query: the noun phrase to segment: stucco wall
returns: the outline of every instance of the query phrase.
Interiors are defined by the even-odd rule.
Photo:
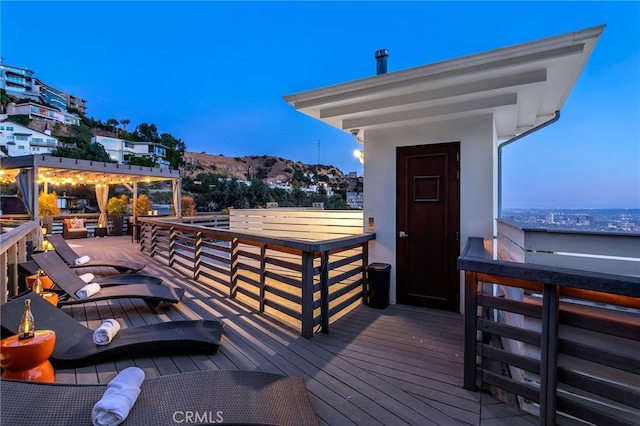
[[[492,115],[488,114],[483,116],[377,130],[367,130],[364,136],[365,142],[365,154],[364,217],[366,226],[370,217],[375,219],[376,240],[372,243],[370,253],[370,262],[380,262],[392,264],[390,300],[392,304],[396,302],[396,282],[395,278],[396,254],[396,212],[395,208],[396,196],[396,147],[429,144],[460,142],[460,210],[460,251],[464,246],[468,237],[481,237],[488,241],[492,241],[493,235],[496,200],[496,181],[495,128]],[[461,287],[465,284],[461,275]]]

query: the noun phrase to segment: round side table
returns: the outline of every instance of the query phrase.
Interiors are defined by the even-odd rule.
[[[41,280],[43,289],[45,290],[53,288],[55,284],[53,282],[48,276],[40,276]],[[27,288],[32,289],[34,282],[35,284],[36,275],[29,275],[31,276],[27,276]]]
[[[0,365],[3,369],[2,378],[54,383],[54,370],[48,359],[54,348],[56,335],[54,331],[50,330],[37,330],[32,338],[23,340],[19,340],[17,335],[11,336],[0,341]]]

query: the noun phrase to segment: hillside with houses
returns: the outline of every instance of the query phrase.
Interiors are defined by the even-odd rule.
[[[336,167],[329,165],[311,165],[279,157],[266,155],[258,156],[228,157],[221,155],[213,155],[204,153],[184,152],[184,165],[180,168],[182,176],[194,178],[200,173],[214,173],[241,180],[260,179],[271,185],[285,186],[290,184],[294,179],[300,182],[304,182],[310,185],[321,181],[336,189],[344,189],[348,191],[354,191],[361,190],[362,179],[354,173],[346,175]]]

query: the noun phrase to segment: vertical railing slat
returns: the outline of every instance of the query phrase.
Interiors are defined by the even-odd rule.
[[[13,296],[17,295],[19,293],[18,280],[18,254],[18,244],[10,246],[7,251],[8,257],[8,261],[10,272],[12,287],[10,290],[10,295]]]
[[[368,265],[368,242],[366,242],[361,245],[362,249],[362,269],[361,273],[362,287],[362,298],[363,304],[367,304],[366,273],[366,269]]]
[[[0,285],[1,283],[0,292],[0,303],[6,303],[8,294],[8,268],[7,253],[4,251],[0,253]]]
[[[150,247],[151,253],[151,257],[154,257],[156,253],[157,249],[157,225],[153,224],[151,226],[151,242]]]
[[[265,296],[266,274],[266,254],[267,244],[260,244],[260,284],[259,293],[260,291],[259,300],[259,311],[264,313],[265,307]]]
[[[231,241],[230,263],[229,280],[229,294],[231,298],[235,297],[237,292],[238,278],[239,247],[239,239],[234,237]]]
[[[329,286],[328,281],[329,275],[328,271],[329,263],[329,255],[326,251],[321,253],[320,260],[321,260],[320,275],[320,286],[321,308],[321,331],[324,333],[329,333]]]
[[[541,338],[541,363],[540,367],[541,371],[540,398],[540,425],[551,426],[556,424],[557,388],[557,377],[559,318],[559,287],[552,285],[544,284],[543,291],[542,323]]]
[[[174,227],[171,227],[169,233],[169,245],[168,262],[169,266],[173,266],[173,265],[175,261],[175,252],[176,236],[176,232]]]
[[[194,254],[194,275],[193,273],[194,280],[198,280],[200,276],[201,270],[201,264],[202,242],[202,232],[197,232],[195,237]]]
[[[464,378],[463,387],[468,390],[476,390],[476,344],[477,322],[477,293],[478,284],[477,273],[465,271],[465,286],[464,331]]]
[[[313,253],[305,251],[301,255],[302,265],[302,337],[309,338],[313,336],[313,264],[314,258]]]

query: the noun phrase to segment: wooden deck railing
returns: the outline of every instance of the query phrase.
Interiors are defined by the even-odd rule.
[[[375,234],[361,234],[320,241],[308,241],[249,232],[243,232],[141,217],[140,248],[152,256],[164,259],[168,265],[196,280],[205,281],[211,285],[218,286],[233,298],[240,298],[260,311],[286,316],[287,320],[298,324],[304,337],[311,337],[318,326],[323,332],[328,332],[330,320],[342,314],[347,309],[361,302],[365,283],[364,276],[368,260],[368,242],[375,238]]]
[[[30,221],[8,229],[4,233],[4,226],[0,238],[1,242],[0,247],[0,303],[5,303],[8,296],[12,296],[18,294],[18,265],[26,261],[28,254],[38,242],[39,235],[42,232],[38,221]]]
[[[561,417],[573,417],[597,424],[636,425],[640,412],[640,282],[638,277],[588,272],[555,267],[492,260],[486,258],[482,238],[471,238],[458,261],[458,268],[465,271],[465,326],[464,387],[473,390],[488,384],[539,406],[540,425],[553,425]],[[510,299],[495,291],[496,285],[523,289],[523,300]],[[508,324],[501,320],[504,312],[516,314],[520,323]],[[538,348],[537,353],[525,353],[522,349],[525,345]],[[487,367],[490,363],[499,364],[498,372]]]

